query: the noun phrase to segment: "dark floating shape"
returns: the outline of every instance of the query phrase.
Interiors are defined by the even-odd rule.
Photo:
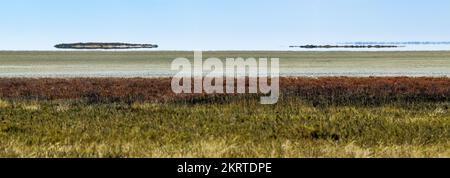
[[[73,43],[69,44],[59,44],[54,46],[55,48],[62,49],[131,49],[150,48],[158,48],[158,45],[148,44],[139,44],[121,43]]]
[[[308,49],[321,48],[398,48],[402,46],[390,45],[303,45],[301,46],[288,46],[291,48],[304,48]]]
[[[367,42],[361,41],[357,42],[348,42],[340,43],[338,44],[353,45],[450,45],[450,41],[415,41],[397,42],[381,42],[369,41]]]

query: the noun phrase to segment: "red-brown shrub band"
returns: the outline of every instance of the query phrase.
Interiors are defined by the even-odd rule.
[[[309,78],[285,78],[281,80],[282,93],[286,96],[294,95],[318,105],[323,104],[330,105],[334,104],[345,105],[355,104],[370,105],[376,105],[397,102],[405,102],[409,103],[420,102],[441,102],[450,101],[450,78],[420,78],[398,77],[376,77],[370,78],[328,77],[326,78],[313,79]]]
[[[243,99],[241,97],[256,98],[256,95],[227,95],[186,94],[176,95],[171,90],[171,78],[134,78],[130,79],[120,78],[89,78],[67,79],[36,79],[22,78],[12,79],[4,78],[0,80],[0,98],[5,99],[57,100],[64,99],[82,99],[91,103],[110,102],[124,102],[128,103],[139,102],[166,102],[203,103],[226,102],[235,99]],[[292,97],[296,97],[315,105],[343,105],[352,104],[375,105],[396,102],[441,102],[450,101],[450,78],[425,78],[391,77],[357,78],[347,77],[328,77],[324,78],[280,78],[281,95],[282,99]]]

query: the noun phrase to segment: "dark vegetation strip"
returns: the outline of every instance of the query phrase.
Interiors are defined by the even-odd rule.
[[[229,102],[233,100],[245,98],[255,98],[259,95],[229,95],[187,94],[175,95],[171,90],[171,78],[134,78],[130,79],[120,78],[92,78],[58,79],[4,78],[0,80],[0,98],[10,100],[75,100],[79,99],[88,101],[90,103],[121,102],[125,103],[144,102],[181,102],[194,104],[196,103]],[[445,102],[450,101],[450,78],[421,78],[399,77],[379,77],[363,78],[341,77],[325,77],[323,78],[281,78],[280,83],[282,99],[293,97],[300,99],[315,105],[366,105],[368,106],[386,104],[395,102],[406,103],[429,102]]]

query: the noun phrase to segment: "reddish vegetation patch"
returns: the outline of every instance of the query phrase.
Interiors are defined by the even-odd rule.
[[[367,105],[388,103],[395,102],[437,102],[450,100],[450,78],[420,78],[398,77],[373,77],[369,78],[331,77],[314,79],[308,78],[283,78],[281,84],[284,95],[294,95],[314,103],[323,104],[363,104]]]
[[[293,97],[297,97],[313,104],[362,104],[367,105],[380,104],[394,102],[435,102],[450,101],[450,78],[418,78],[396,77],[353,78],[341,77],[329,77],[325,78],[282,78],[280,82],[282,98]],[[187,102],[210,101],[216,101],[219,97],[221,101],[231,99],[236,96],[222,95],[208,95],[204,94],[200,95],[175,95],[171,90],[171,78],[149,79],[135,78],[131,79],[109,78],[57,79],[5,79],[0,79],[0,97],[4,99],[31,99],[46,100],[69,99],[84,99],[91,103],[100,102],[158,102],[183,101]]]
[[[38,99],[45,100],[68,99],[81,99],[85,98],[89,100],[105,100],[114,101],[137,100],[153,101],[166,100],[167,98],[174,97],[174,95],[171,90],[170,83],[171,80],[167,78],[163,79],[141,79],[137,78],[133,79],[107,78],[65,79],[0,79],[0,95],[2,98],[13,99]]]

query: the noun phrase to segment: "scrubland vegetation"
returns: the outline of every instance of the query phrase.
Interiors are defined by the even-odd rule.
[[[170,78],[150,79],[135,78],[131,79],[110,78],[72,79],[0,79],[0,157],[7,157],[450,157],[450,78],[359,78],[329,77],[327,78],[282,78],[280,83],[282,96],[276,105],[260,105],[258,95],[175,95],[170,91]]]

